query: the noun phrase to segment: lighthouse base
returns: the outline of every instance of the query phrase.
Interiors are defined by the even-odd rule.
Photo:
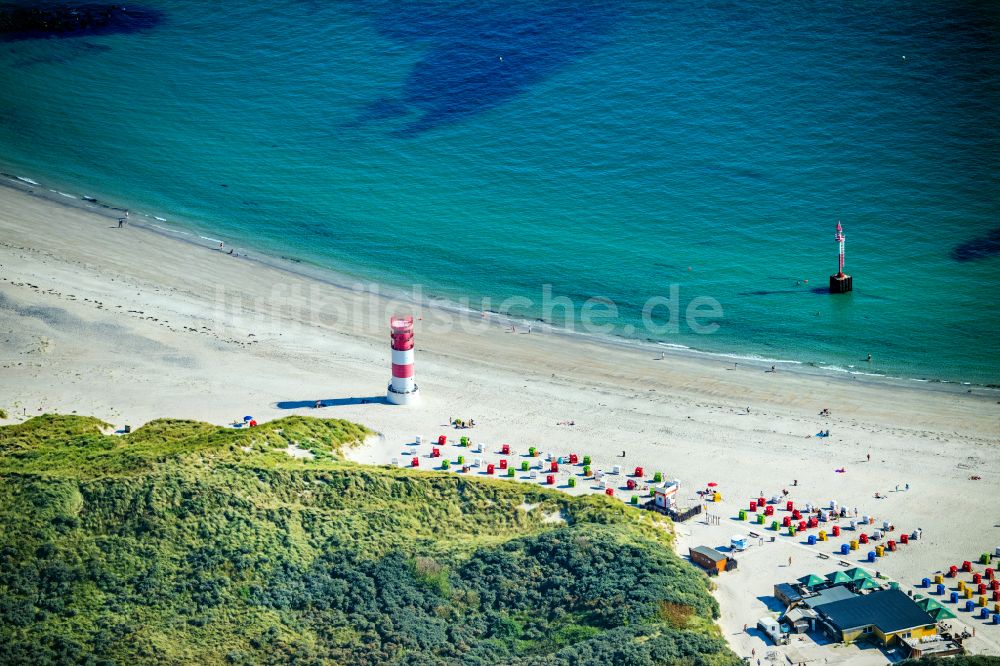
[[[836,274],[830,276],[829,287],[830,293],[846,293],[851,292],[853,288],[851,275]]]
[[[387,400],[390,404],[399,405],[412,405],[418,403],[420,399],[419,391],[416,387],[411,391],[405,393],[394,391],[390,383],[387,392]]]

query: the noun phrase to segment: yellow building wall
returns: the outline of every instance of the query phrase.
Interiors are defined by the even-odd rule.
[[[887,646],[898,640],[900,635],[909,632],[911,638],[917,639],[935,635],[937,634],[937,629],[936,625],[926,625],[926,626],[914,628],[909,630],[887,634],[883,634],[876,626],[873,631],[883,645]]]
[[[861,629],[845,631],[842,632],[842,638],[844,642],[849,643],[853,642],[864,635]]]

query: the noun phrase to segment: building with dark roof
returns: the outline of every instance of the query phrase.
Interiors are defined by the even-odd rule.
[[[836,585],[824,589],[818,590],[814,595],[803,598],[803,603],[809,607],[815,609],[824,605],[854,598],[858,595],[845,585]]]
[[[797,587],[787,583],[777,583],[774,587],[774,595],[776,599],[786,607],[791,607],[798,603],[803,599],[802,595]]]
[[[892,588],[814,606],[822,624],[836,637],[845,642],[852,642],[872,635],[885,647],[901,639],[917,639],[937,634],[936,621],[903,592]]]

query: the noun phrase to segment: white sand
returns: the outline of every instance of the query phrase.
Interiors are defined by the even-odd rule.
[[[383,397],[389,374],[387,314],[410,309],[133,227],[118,231],[112,218],[93,212],[0,187],[0,404],[15,420],[45,412],[93,414],[115,424],[136,426],[156,417],[193,418],[225,425],[250,413],[260,422],[293,413],[350,419],[369,425],[383,435],[355,454],[358,460],[384,463],[407,452],[414,436],[467,435],[489,444],[487,458],[505,441],[523,454],[530,444],[556,454],[592,454],[595,468],[642,466],[683,480],[685,497],[710,480],[718,482],[727,501],[720,526],[703,535],[695,528],[694,540],[720,546],[737,530],[729,517],[760,489],[770,496],[797,479],[796,501],[836,499],[908,530],[922,526],[925,539],[877,566],[906,584],[1000,545],[999,392],[902,381],[874,382],[785,371],[771,374],[748,364],[675,355],[596,343],[548,333],[512,334],[503,325],[426,309],[418,311],[416,377],[424,397],[421,407],[405,408],[347,399]],[[738,653],[749,655],[749,637],[731,635],[763,613],[772,583],[811,571],[825,573],[835,567],[782,540],[744,557],[740,572],[720,579],[724,631]],[[1000,653],[1000,630],[977,622],[976,651]],[[463,432],[446,426],[450,417],[476,419],[477,428]],[[318,398],[338,406],[279,409],[281,400],[313,404]],[[804,553],[786,574],[787,549]],[[808,437],[822,429],[832,431],[828,439]],[[909,482],[910,492],[889,492]],[[833,417],[816,416],[826,406]]]

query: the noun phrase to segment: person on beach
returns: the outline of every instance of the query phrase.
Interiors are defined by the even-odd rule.
[[[746,409],[746,413],[749,414],[751,413],[751,409],[750,406],[747,406]]]
[[[871,456],[870,451],[867,455],[867,461],[870,462],[871,458]]]
[[[868,353],[867,355],[867,359],[866,359],[869,364],[872,360],[872,356],[871,353]]]
[[[118,227],[119,229],[123,228],[125,218],[118,218]]]

